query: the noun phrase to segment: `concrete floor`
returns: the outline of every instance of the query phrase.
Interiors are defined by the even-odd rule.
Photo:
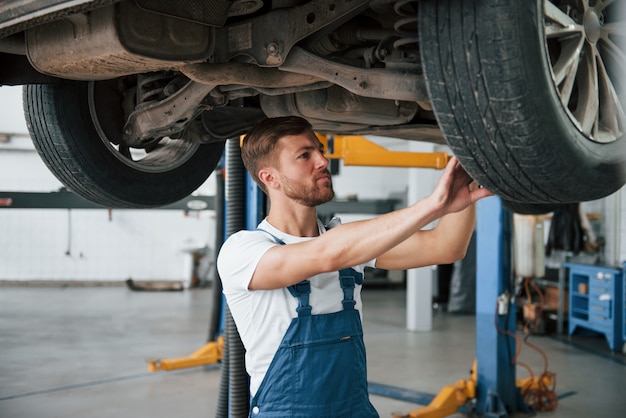
[[[124,287],[0,287],[0,418],[96,417],[214,417],[220,376],[218,365],[167,372],[148,373],[144,359],[176,357],[192,353],[206,341],[212,289],[194,289],[181,292],[134,292]],[[434,395],[444,386],[467,377],[475,354],[475,316],[435,315],[432,332],[414,333],[405,331],[405,295],[403,290],[366,289],[363,296],[366,308],[364,321],[370,381]],[[546,417],[626,417],[626,367],[622,353],[595,353],[569,341],[543,335],[532,340],[548,354],[549,369],[557,375],[556,391],[561,397],[556,411],[538,413]],[[372,401],[382,417],[390,417],[393,412],[407,412],[421,405],[373,395]],[[543,369],[542,359],[537,352],[524,347],[520,359],[530,365],[537,374]],[[518,367],[517,377],[527,377],[527,371]]]

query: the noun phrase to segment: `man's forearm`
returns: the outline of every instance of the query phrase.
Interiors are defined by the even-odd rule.
[[[462,211],[442,217],[434,229],[416,231],[408,239],[381,255],[377,258],[376,267],[392,270],[403,270],[431,265],[451,263],[464,257],[474,225],[475,217],[475,209],[473,205]]]
[[[441,246],[441,250],[447,253],[450,258],[449,263],[464,258],[473,232],[475,227],[476,217],[476,205],[474,204],[460,212],[449,214],[441,218],[436,228],[437,232],[437,244]]]
[[[392,248],[405,241],[417,231],[437,219],[440,215],[440,209],[431,204],[428,199],[424,199],[409,207],[392,212],[372,219],[345,224],[331,230],[315,241],[322,253],[334,262],[325,268],[329,271],[335,270],[369,261],[388,251]]]

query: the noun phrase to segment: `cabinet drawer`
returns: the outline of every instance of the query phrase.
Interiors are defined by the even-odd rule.
[[[614,284],[610,283],[604,283],[600,284],[592,282],[589,293],[590,295],[594,295],[599,296],[605,294],[613,294],[614,292]]]
[[[590,320],[611,320],[613,317],[613,307],[611,301],[594,301],[590,303],[589,314]]]
[[[590,278],[592,282],[603,283],[613,283],[615,275],[619,272],[617,271],[616,271],[597,270],[591,274]]]

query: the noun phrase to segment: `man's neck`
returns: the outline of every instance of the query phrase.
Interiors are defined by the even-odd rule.
[[[267,220],[270,224],[281,231],[293,236],[304,237],[314,237],[319,236],[319,230],[317,222],[317,215],[315,207],[307,207],[298,205],[288,207],[278,208],[271,205]]]

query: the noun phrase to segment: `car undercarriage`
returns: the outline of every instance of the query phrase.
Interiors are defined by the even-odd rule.
[[[181,199],[197,188],[217,166],[225,141],[243,134],[255,123],[266,117],[297,115],[307,118],[318,132],[328,134],[378,135],[447,145],[473,177],[523,211],[544,210],[552,205],[600,198],[618,190],[626,183],[626,123],[623,69],[626,65],[625,1],[564,0],[506,1],[416,0],[254,1],[188,1],[182,5],[164,0],[82,1],[22,1],[0,6],[0,84],[24,84],[24,106],[33,142],[49,168],[67,187],[86,198],[111,207],[154,207]]]

